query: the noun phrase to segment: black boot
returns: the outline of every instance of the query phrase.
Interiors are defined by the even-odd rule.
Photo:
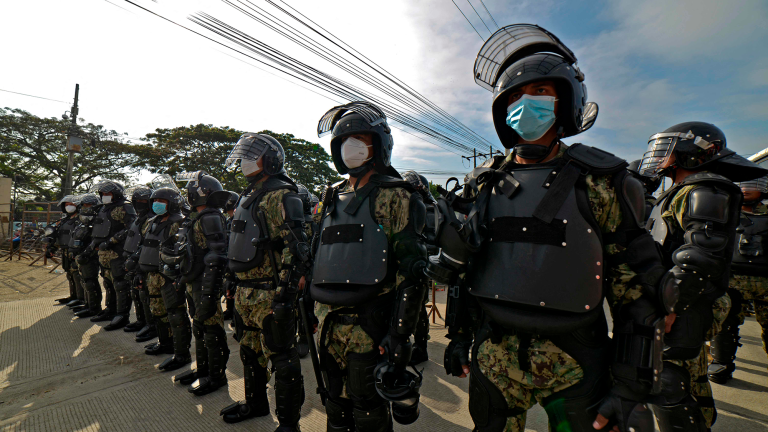
[[[208,376],[199,379],[194,382],[188,387],[188,391],[196,396],[200,396],[208,394],[226,385],[227,385],[228,381],[226,375],[221,375],[223,376],[217,377]]]
[[[222,409],[220,413],[226,423],[237,423],[251,418],[267,416],[270,414],[270,409],[267,394],[267,369],[259,365],[257,353],[250,348],[240,345],[240,357],[243,362],[244,372],[245,401],[237,402]]]
[[[709,380],[715,383],[723,385],[727,383],[732,378],[732,374],[736,368],[734,363],[722,364],[712,362],[709,366],[707,372]]]
[[[82,306],[85,304],[84,302],[78,299],[75,299],[71,301],[67,303],[65,305],[71,309]]]
[[[190,385],[203,378],[207,378],[209,374],[209,366],[208,351],[206,348],[204,336],[205,327],[201,322],[194,320],[192,327],[192,331],[195,342],[196,368],[187,373],[183,373],[174,377],[174,382],[179,382],[184,385]]]
[[[90,321],[93,322],[111,321],[114,317],[115,316],[113,311],[109,309],[104,309],[97,315],[91,318]]]
[[[429,359],[426,345],[426,341],[424,341],[423,344],[418,342],[414,344],[413,351],[412,349],[411,359],[409,363],[410,366],[414,366],[427,361]]]
[[[170,324],[158,318],[155,324],[159,339],[158,343],[145,349],[145,354],[150,355],[173,354],[173,342],[170,329]]]
[[[124,329],[125,332],[136,332],[140,330],[145,327],[146,323],[141,321],[137,321],[130,323],[125,326]]]
[[[101,310],[95,309],[86,308],[85,310],[81,310],[75,314],[78,318],[83,318],[94,317],[101,313]]]
[[[65,305],[70,302],[74,300],[75,300],[75,298],[70,296],[71,297],[60,298],[55,300],[58,304],[59,305]]]
[[[191,363],[191,356],[187,355],[178,355],[174,354],[173,356],[167,359],[161,363],[158,367],[158,369],[165,372],[175,370],[185,366]]]
[[[225,372],[227,363],[230,353],[227,344],[225,331],[221,326],[217,325],[205,326],[204,342],[205,354],[198,350],[197,353],[198,359],[202,356],[207,356],[209,363],[209,376],[200,378],[189,387],[188,391],[198,396],[207,394],[227,384],[227,380]],[[196,339],[196,348],[198,343]]]
[[[173,379],[174,382],[178,382],[183,385],[188,385],[194,382],[199,379],[198,373],[197,369],[192,369],[179,374],[174,376]]]
[[[89,309],[88,306],[84,305],[72,309],[72,311],[75,315],[80,312]]]
[[[125,327],[129,322],[129,317],[125,315],[116,315],[110,323],[106,326],[104,328],[105,331],[111,331],[119,329]]]
[[[148,341],[157,337],[158,335],[156,330],[155,325],[146,325],[136,334],[135,341],[138,343]]]

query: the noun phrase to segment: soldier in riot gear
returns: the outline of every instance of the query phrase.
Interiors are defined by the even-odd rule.
[[[189,385],[188,391],[196,395],[205,395],[227,384],[225,372],[230,351],[227,345],[221,307],[223,269],[226,264],[226,219],[222,211],[230,197],[229,191],[224,191],[220,182],[203,171],[189,173],[182,173],[176,176],[177,181],[187,181],[187,199],[194,212],[191,217],[185,220],[179,232],[176,247],[184,259],[180,263],[181,282],[187,285],[187,301],[193,321],[192,330],[195,341],[196,368],[174,377],[174,381]]]
[[[707,379],[707,359],[703,346],[713,322],[713,304],[726,294],[742,198],[739,188],[731,181],[745,181],[765,175],[766,171],[727,148],[725,134],[714,125],[702,122],[688,122],[675,125],[650,137],[640,168],[640,174],[648,176],[666,176],[674,181],[672,187],[660,195],[648,221],[648,228],[663,250],[667,271],[662,280],[662,286],[677,286],[679,299],[672,313],[667,315],[663,371],[663,390],[654,403],[654,409],[661,431],[706,431],[716,421],[716,413],[712,391]]]
[[[410,183],[402,179],[390,163],[393,141],[386,117],[379,108],[367,102],[354,102],[330,109],[319,121],[318,136],[331,133],[331,156],[339,174],[349,174],[350,178],[326,188],[321,206],[322,212],[315,215],[320,231],[316,239],[315,263],[310,293],[316,304],[315,313],[318,319],[320,365],[328,376],[326,405],[327,431],[393,431],[393,416],[398,423],[407,424],[414,422],[419,414],[418,400],[421,378],[406,370],[413,349],[409,338],[415,331],[424,302],[426,251],[422,235],[426,211],[422,197]]]
[[[661,179],[658,177],[650,177],[640,174],[640,164],[642,159],[631,161],[627,169],[631,175],[641,182],[643,185],[645,193],[646,212],[645,214],[647,219],[650,215],[652,210],[656,202],[656,199],[653,195],[658,189],[661,184]]]
[[[439,252],[435,240],[436,228],[435,219],[437,202],[431,194],[429,190],[429,183],[425,177],[420,175],[414,171],[408,171],[403,174],[403,178],[409,182],[417,191],[421,195],[426,208],[426,213],[425,226],[423,232],[427,249],[428,255],[435,255]],[[414,336],[414,345],[410,364],[415,365],[428,361],[427,342],[429,339],[429,322],[426,304],[428,300],[430,291],[428,285],[425,297],[425,303],[420,313],[419,320]]]
[[[93,220],[98,213],[101,202],[97,195],[89,193],[80,196],[77,210],[79,223],[75,227],[70,237],[68,249],[77,265],[86,298],[86,306],[74,309],[75,315],[80,318],[93,317],[98,315],[102,310],[102,293],[98,278],[99,270],[99,265],[97,253],[90,246],[92,242]]]
[[[77,265],[68,249],[72,233],[78,222],[77,206],[79,202],[77,196],[67,195],[60,200],[58,205],[63,215],[62,219],[53,224],[45,230],[49,253],[53,253],[57,249],[61,251],[61,264],[62,268],[66,273],[69,285],[69,296],[55,300],[60,304],[65,304],[71,308],[77,308],[85,305],[85,296]]]
[[[190,363],[191,327],[187,312],[185,291],[181,282],[176,280],[178,274],[169,272],[161,260],[161,247],[176,244],[179,230],[185,218],[182,212],[186,202],[169,177],[164,187],[155,188],[150,200],[152,210],[155,214],[143,235],[138,263],[140,271],[146,274],[145,283],[149,292],[150,308],[158,337],[158,343],[148,347],[144,352],[149,355],[174,354],[159,365],[161,371],[175,370]],[[152,184],[158,183],[156,178]]]
[[[751,300],[755,302],[755,316],[762,329],[763,348],[768,354],[768,264],[765,247],[768,243],[768,209],[762,200],[768,197],[768,178],[764,177],[757,179],[739,183],[743,196],[740,224],[736,231],[736,239],[734,247],[728,293],[732,303],[730,311],[722,324],[722,329],[711,341],[711,353],[713,360],[708,369],[709,380],[723,385],[730,379],[735,368],[734,360],[740,343],[739,328],[744,322],[744,315],[742,311],[744,303]]]
[[[224,282],[223,291],[225,299],[225,305],[226,307],[223,313],[223,320],[232,320],[234,315],[234,300],[235,286],[234,282],[235,278],[231,273],[228,266],[224,269]],[[240,198],[239,194],[229,191],[230,197],[226,204],[225,213],[227,220],[226,228],[227,238],[228,240],[231,230],[231,224],[237,204]]]
[[[585,74],[576,66],[576,57],[557,37],[537,25],[519,24],[502,27],[486,41],[475,60],[474,81],[493,93],[492,113],[495,127],[503,146],[513,149],[507,157],[497,157],[468,174],[462,195],[457,195],[460,185],[442,193],[437,205],[441,216],[436,235],[441,254],[430,258],[427,275],[450,286],[446,316],[451,341],[445,351],[444,362],[447,374],[470,378],[469,410],[478,432],[525,430],[526,412],[538,401],[547,413],[551,430],[591,431],[596,429],[629,431],[653,431],[653,416],[644,403],[652,392],[659,390],[664,316],[674,304],[674,295],[657,288],[664,270],[661,257],[644,227],[644,191],[641,183],[627,173],[627,162],[599,149],[581,144],[565,145],[561,139],[579,134],[595,124],[597,105],[586,102]],[[614,343],[609,340],[603,305],[605,297],[612,308]]]
[[[130,282],[126,278],[122,246],[125,238],[125,230],[131,223],[136,215],[134,208],[125,198],[123,185],[107,179],[98,184],[97,189],[103,205],[93,221],[92,243],[91,248],[98,251],[99,262],[106,294],[106,308],[96,317],[91,318],[91,321],[111,321],[104,329],[109,331],[124,327],[129,321],[131,302]]]
[[[236,337],[240,345],[240,357],[244,365],[245,400],[223,408],[221,414],[225,422],[232,423],[270,414],[265,386],[270,378],[267,363],[271,362],[275,377],[276,413],[280,432],[299,431],[300,410],[304,399],[304,390],[298,353],[295,346],[296,334],[296,298],[304,286],[311,264],[307,239],[303,229],[304,221],[303,207],[296,184],[288,176],[284,168],[285,152],[277,139],[265,134],[245,133],[240,139],[226,160],[227,167],[239,167],[249,183],[242,195],[232,221],[228,249],[229,269],[236,279],[235,307]]]
[[[154,215],[150,207],[150,201],[153,190],[146,186],[136,186],[130,193],[132,204],[137,214],[135,218],[124,232],[123,256],[125,260],[126,278],[131,284],[131,295],[135,309],[136,321],[125,326],[124,331],[129,332],[137,332],[136,341],[141,342],[153,339],[156,335],[149,306],[149,294],[142,282],[145,278],[141,273],[138,267],[139,250],[142,239],[142,232],[148,228],[149,221]]]

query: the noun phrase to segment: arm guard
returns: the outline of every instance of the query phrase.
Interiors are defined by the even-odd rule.
[[[226,263],[226,243],[227,237],[226,232],[225,223],[219,211],[212,211],[201,215],[199,221],[201,230],[206,239],[209,250],[204,257],[205,268],[202,279],[203,294],[216,297],[216,291],[219,286],[223,267]]]
[[[283,196],[284,224],[282,228],[288,233],[282,238],[283,242],[289,250],[291,257],[290,262],[285,262],[287,272],[280,280],[280,288],[273,300],[272,306],[276,321],[287,319],[293,315],[299,288],[299,283],[302,277],[308,275],[311,268],[310,250],[304,227],[305,220],[303,210],[303,203],[298,195],[294,193],[288,193]]]

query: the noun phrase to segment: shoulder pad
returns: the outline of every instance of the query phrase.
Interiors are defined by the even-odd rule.
[[[210,193],[206,200],[206,205],[213,208],[222,209],[226,207],[226,205],[230,198],[230,192],[226,190],[221,190]]]
[[[265,182],[264,187],[264,191],[271,191],[281,189],[290,189],[297,193],[298,189],[297,186],[291,181],[287,177],[277,176],[270,176]]]
[[[739,187],[726,177],[709,172],[699,172],[685,178],[679,185],[682,186],[706,183],[714,185],[723,186],[739,191]]]
[[[574,160],[591,169],[591,171],[596,171],[600,173],[608,173],[617,172],[625,168],[629,165],[625,160],[598,148],[577,143],[569,146],[564,155],[565,159]]]
[[[213,211],[205,211],[209,209],[206,209],[198,215],[198,219],[203,232],[206,235],[218,234],[225,232],[225,222],[222,217],[222,213],[214,208]]]
[[[373,182],[378,183],[379,187],[384,188],[388,188],[401,187],[405,189],[410,192],[416,192],[416,190],[411,183],[405,180],[391,176],[382,174],[375,174],[371,176],[369,181]]]
[[[283,196],[283,200],[284,218],[286,221],[301,222],[305,222],[304,214],[304,210],[303,203],[301,199],[297,194],[293,193],[288,193]]]
[[[186,217],[185,215],[177,213],[173,214],[171,214],[167,220],[167,222],[172,223],[183,221]]]
[[[645,224],[646,211],[645,192],[643,185],[638,179],[630,175],[624,175],[620,190],[620,196],[626,210],[631,216],[636,223],[638,227],[643,227]]]
[[[136,215],[136,212],[132,204],[125,202],[127,203],[124,203],[123,207],[127,215]]]
[[[728,215],[730,208],[730,194],[717,188],[702,185],[691,190],[688,197],[688,216],[693,219],[709,221],[720,223],[726,223],[728,220]]]

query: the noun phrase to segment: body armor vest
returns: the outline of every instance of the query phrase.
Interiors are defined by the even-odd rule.
[[[98,241],[103,241],[110,237],[113,233],[113,227],[115,224],[111,218],[111,212],[118,204],[113,205],[106,205],[101,208],[98,213],[93,219],[93,230],[92,237]]]
[[[161,263],[160,258],[160,248],[162,243],[168,239],[168,233],[171,225],[182,220],[184,216],[180,214],[172,214],[166,221],[160,222],[161,216],[156,216],[153,220],[150,228],[145,235],[141,247],[141,252],[139,258],[139,265],[142,272],[159,272]]]
[[[184,276],[184,280],[189,281],[193,280],[202,275],[205,269],[204,257],[210,249],[198,247],[193,238],[194,232],[194,225],[204,217],[213,217],[221,218],[222,214],[218,209],[212,208],[208,208],[197,214],[195,219],[191,220],[188,224],[185,224],[184,233],[183,233],[187,258],[182,266],[181,271]],[[201,223],[201,227],[205,236],[209,233],[204,233],[205,225]],[[179,242],[182,242],[182,234],[180,230],[179,237]],[[222,226],[226,226],[226,222],[222,222]],[[205,215],[213,213],[208,216]]]
[[[83,251],[91,242],[91,238],[92,226],[81,223],[83,222],[78,222],[71,234],[70,239],[68,244],[68,248],[73,254],[77,254]]]
[[[757,276],[768,276],[768,259],[765,248],[768,244],[768,214],[761,215],[742,213],[741,223],[736,232],[736,244],[734,250],[731,269],[733,274]]]
[[[141,228],[147,220],[147,216],[142,216],[134,220],[128,229],[123,247],[124,252],[128,255],[131,255],[137,252],[141,243],[142,236],[141,233]]]
[[[355,306],[375,298],[380,292],[383,284],[387,278],[390,266],[389,245],[388,239],[381,226],[374,220],[371,210],[371,201],[374,191],[370,192],[361,203],[354,192],[334,193],[332,206],[328,211],[320,226],[319,241],[314,263],[314,270],[311,291],[313,299],[321,303],[339,306]]]
[[[543,202],[552,178],[559,170],[556,165],[530,168],[515,168],[510,174],[521,184],[510,197],[502,192],[505,179],[497,179],[485,184],[484,188],[491,188],[485,212],[485,219],[488,229],[483,245],[472,260],[467,275],[467,286],[491,319],[504,327],[537,334],[558,334],[570,332],[593,321],[602,312],[604,259],[601,237],[584,190],[575,187],[575,183],[564,188],[562,193],[567,195],[549,224],[532,215]]]
[[[261,264],[265,251],[255,245],[254,241],[267,239],[268,233],[262,231],[267,227],[261,227],[260,223],[257,218],[258,207],[261,199],[266,193],[280,189],[289,189],[295,192],[298,190],[294,184],[276,177],[269,177],[264,183],[260,189],[241,199],[231,221],[228,248],[228,266],[234,272],[241,272],[249,270]]]
[[[57,236],[56,245],[63,248],[68,248],[71,239],[72,233],[78,223],[77,217],[69,217],[63,221],[60,225],[57,230]]]

